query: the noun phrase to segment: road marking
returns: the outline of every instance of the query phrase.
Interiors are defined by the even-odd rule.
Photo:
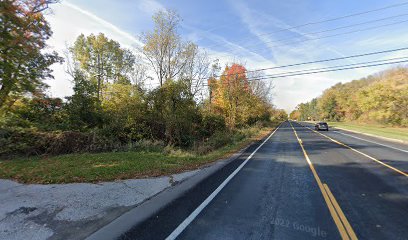
[[[301,124],[298,124],[324,137],[329,139],[334,142],[345,147],[362,155],[384,166],[396,172],[405,176],[406,177],[408,177],[408,173],[402,171],[383,162],[362,152],[351,147],[328,136],[308,127]]]
[[[336,207],[331,199],[335,199],[333,195],[329,196],[329,194],[326,190],[317,173],[302,143],[302,141],[299,137],[291,122],[289,121],[290,124],[298,141],[307,162],[311,170],[321,192],[331,215],[336,225],[343,240],[347,240],[351,239],[353,240],[357,239],[356,235],[348,222],[341,209],[336,200],[338,210],[336,210]]]
[[[165,239],[168,240],[172,240],[177,238],[184,230],[198,215],[218,194],[228,183],[245,165],[260,148],[273,136],[275,132],[279,129],[280,125],[252,152],[240,166],[236,169],[207,197],[189,216]]]
[[[338,203],[334,196],[330,190],[327,184],[323,184],[324,188],[330,199],[330,200],[339,216],[351,239],[357,239],[357,237],[355,233],[350,224],[345,216]]]
[[[398,148],[384,144],[379,143],[374,141],[369,140],[358,137],[348,134],[337,131],[335,132],[337,133],[351,137],[357,139],[372,143],[386,147],[396,150],[401,151],[407,153],[408,153],[408,150],[406,150]]]

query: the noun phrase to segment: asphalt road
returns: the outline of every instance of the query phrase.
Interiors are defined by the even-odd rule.
[[[343,131],[315,132],[309,123],[284,122],[272,136],[264,142],[250,148],[241,158],[198,186],[191,192],[179,199],[142,225],[136,227],[122,236],[122,239],[163,239],[169,236],[179,239],[393,239],[408,239],[408,146]],[[245,161],[252,152],[251,159]],[[229,176],[229,182],[225,183]]]

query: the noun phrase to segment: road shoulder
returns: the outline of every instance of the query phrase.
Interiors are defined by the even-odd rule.
[[[253,142],[226,159],[222,159],[196,170],[173,175],[154,178],[120,180],[113,182],[87,183],[53,184],[23,184],[10,180],[0,179],[0,239],[25,239],[29,238],[42,239],[83,239],[90,236],[102,236],[106,239],[117,237],[131,227],[147,218],[167,204],[181,195],[212,174],[235,160],[244,153],[246,149],[255,144]]]
[[[185,195],[198,185],[216,173],[221,171],[225,167],[239,158],[245,153],[247,149],[252,147],[256,143],[251,143],[251,144],[237,152],[227,159],[220,160],[200,170],[195,174],[170,188],[168,188],[156,195],[139,205],[131,209],[108,224],[104,226],[86,238],[90,240],[117,239],[129,230],[142,224],[161,210],[163,209],[179,198]]]
[[[392,138],[385,137],[377,135],[366,133],[358,131],[348,129],[340,127],[333,127],[331,128],[337,129],[348,132],[364,135],[376,138],[383,140],[389,141],[397,143],[400,143],[408,145],[408,141],[401,140]]]
[[[8,180],[0,179],[0,200],[1,204],[0,211],[0,239],[63,239],[74,238],[79,239],[84,238],[101,227],[107,224],[125,212],[166,189],[193,176],[199,172],[197,170],[164,177],[144,179],[133,179],[110,182],[103,182],[96,184],[87,183],[55,184],[44,185],[38,184],[23,184]]]

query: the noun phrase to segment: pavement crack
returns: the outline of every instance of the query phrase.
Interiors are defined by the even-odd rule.
[[[10,215],[22,214],[27,215],[36,210],[38,209],[35,207],[21,207],[11,212],[7,213],[7,215],[12,216]]]

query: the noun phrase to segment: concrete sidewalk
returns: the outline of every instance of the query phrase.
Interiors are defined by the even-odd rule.
[[[113,220],[124,213],[166,189],[196,174],[198,170],[175,175],[157,178],[124,180],[113,182],[105,182],[96,184],[82,183],[41,185],[37,184],[22,184],[8,180],[0,179],[0,239],[82,239]]]

